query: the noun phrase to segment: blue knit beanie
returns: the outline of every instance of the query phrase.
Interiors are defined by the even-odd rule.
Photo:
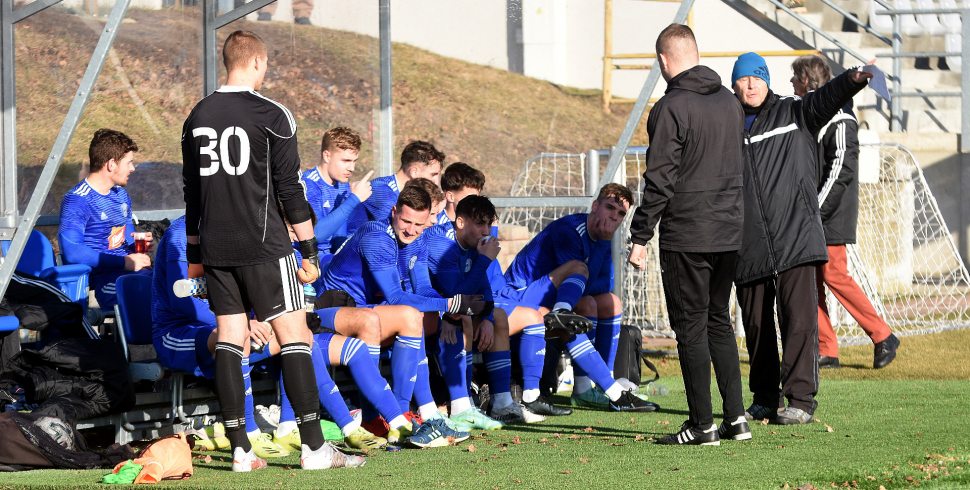
[[[736,81],[740,78],[748,76],[754,76],[763,79],[770,88],[770,78],[766,62],[761,56],[753,52],[749,52],[739,56],[733,68],[731,85],[733,87]]]

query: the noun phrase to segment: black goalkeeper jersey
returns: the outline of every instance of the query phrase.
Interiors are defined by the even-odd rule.
[[[199,235],[204,264],[221,267],[254,265],[277,260],[294,252],[283,218],[284,210],[291,223],[300,223],[310,219],[310,209],[300,177],[300,161],[297,149],[296,125],[293,115],[281,104],[262,96],[250,88],[224,86],[197,103],[183,125],[182,141],[184,196],[186,207],[186,236]]]

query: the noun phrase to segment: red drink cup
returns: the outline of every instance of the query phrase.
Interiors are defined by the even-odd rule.
[[[136,253],[142,254],[147,253],[150,247],[150,241],[147,237],[147,233],[135,233],[134,249]]]

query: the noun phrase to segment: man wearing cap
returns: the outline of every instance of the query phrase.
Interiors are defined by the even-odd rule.
[[[766,419],[785,425],[813,422],[819,383],[818,370],[818,336],[815,268],[828,260],[816,194],[816,170],[815,143],[819,132],[855,94],[864,88],[872,74],[852,68],[802,98],[774,94],[769,88],[770,78],[765,59],[754,53],[745,53],[737,59],[732,74],[732,86],[745,112],[744,155],[744,225],[735,278],[745,331],[750,367],[749,385],[753,395],[753,404],[747,409],[746,418],[758,420]],[[784,354],[779,365],[774,320],[775,299]]]

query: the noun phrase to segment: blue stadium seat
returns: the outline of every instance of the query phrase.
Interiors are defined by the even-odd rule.
[[[23,253],[19,261],[16,269],[21,272],[35,276],[50,283],[58,288],[74,301],[80,303],[86,310],[88,301],[88,276],[91,270],[89,266],[80,264],[64,265],[59,266],[56,264],[52,245],[45,235],[36,230],[32,230]],[[10,240],[2,240],[0,245],[5,256],[11,244]]]
[[[15,316],[6,316],[0,317],[0,332],[5,332],[15,330],[19,328],[19,319]]]

